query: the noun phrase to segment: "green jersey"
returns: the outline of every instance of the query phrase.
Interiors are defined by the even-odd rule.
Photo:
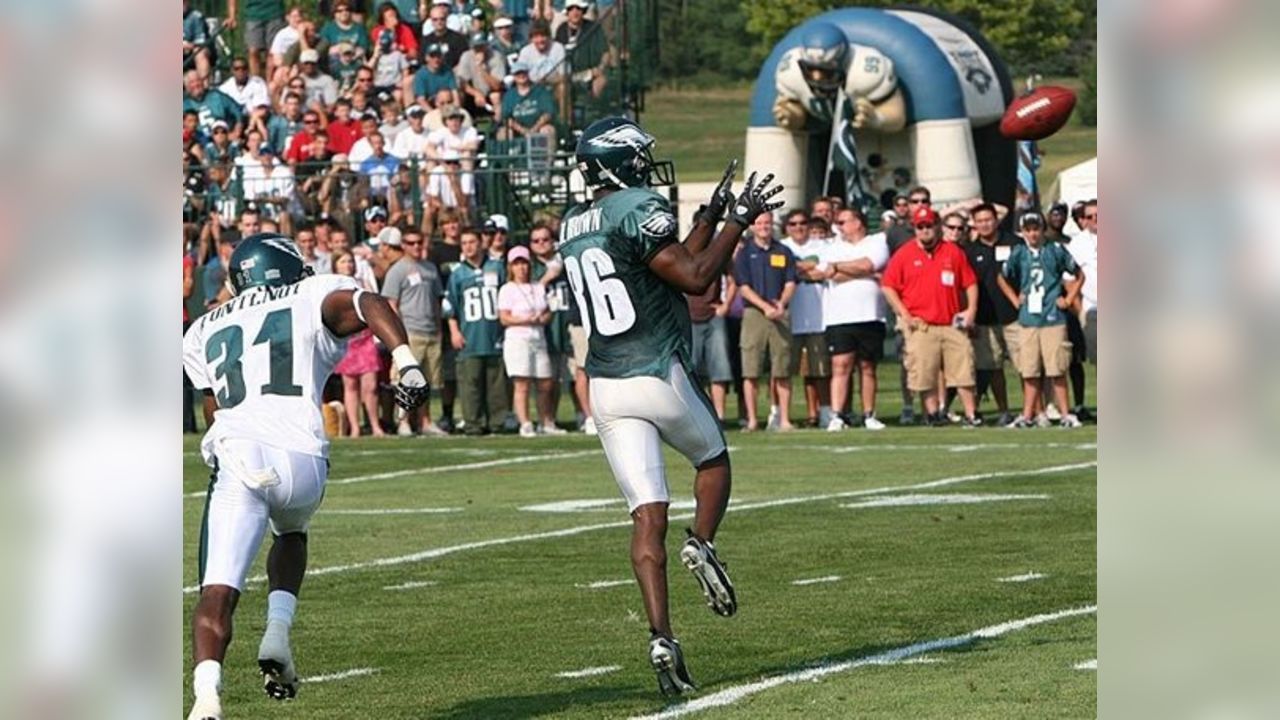
[[[560,251],[565,263],[565,272],[581,314],[582,325],[590,340],[586,371],[592,377],[621,378],[639,376],[666,377],[673,358],[690,368],[691,344],[689,311],[683,294],[652,272],[647,263],[662,249],[676,240],[677,222],[667,199],[644,187],[614,191],[603,198],[571,209],[561,224]]]
[[[459,358],[502,355],[503,328],[499,320],[497,298],[499,288],[505,281],[505,268],[501,262],[486,258],[480,268],[466,261],[458,263],[450,273],[443,309],[446,318],[456,318],[465,342],[463,349],[457,352]]]
[[[568,329],[570,314],[570,288],[562,268],[561,273],[545,287],[548,307],[552,314],[550,323],[544,328],[549,352],[563,354],[572,352]],[[548,271],[548,265],[535,257],[533,264],[533,281],[539,281]]]
[[[1063,273],[1074,274],[1080,271],[1077,264],[1065,246],[1055,242],[1048,242],[1035,249],[1026,244],[1015,246],[1003,269],[1006,279],[1018,286],[1023,300],[1019,308],[1019,324],[1025,327],[1039,327],[1061,325],[1066,323],[1065,311],[1057,307],[1057,300],[1062,296],[1064,288],[1062,278]]]

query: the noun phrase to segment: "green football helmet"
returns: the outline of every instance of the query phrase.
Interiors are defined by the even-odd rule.
[[[300,250],[290,238],[276,233],[258,233],[242,240],[233,252],[229,264],[229,282],[232,292],[237,295],[249,288],[259,286],[281,286],[293,284],[313,274],[313,270],[305,262]]]
[[[617,189],[669,185],[674,184],[674,167],[670,161],[654,161],[651,151],[656,139],[644,131],[634,122],[623,117],[615,116],[596,121],[586,128],[576,145],[576,161],[589,187]]]

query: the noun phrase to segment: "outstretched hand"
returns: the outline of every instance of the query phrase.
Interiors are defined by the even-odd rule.
[[[408,412],[422,405],[429,395],[430,389],[421,367],[417,365],[411,365],[401,370],[398,382],[395,387],[395,402]]]
[[[701,221],[713,225],[719,222],[723,216],[726,208],[734,201],[734,195],[732,189],[732,184],[738,165],[738,159],[734,158],[729,164],[720,183],[716,186],[708,203],[701,208],[695,218],[695,222]]]
[[[773,173],[769,173],[756,184],[756,174],[754,171],[748,179],[746,185],[734,204],[729,214],[729,220],[739,224],[744,227],[750,226],[757,217],[766,212],[770,212],[783,206],[784,201],[769,202],[771,198],[782,192],[784,186],[780,185],[768,187],[775,177]]]

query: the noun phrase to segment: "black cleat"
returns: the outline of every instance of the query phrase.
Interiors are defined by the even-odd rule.
[[[295,698],[297,693],[298,679],[292,667],[287,666],[274,659],[259,659],[258,663],[263,676],[264,688],[265,693],[273,699],[281,701],[288,700]]]
[[[687,529],[688,538],[680,552],[681,561],[693,574],[698,581],[707,599],[707,604],[716,614],[726,617],[732,616],[737,610],[736,594],[723,564],[718,559],[714,546],[698,537]]]
[[[677,696],[697,689],[689,675],[683,659],[683,653],[677,640],[659,635],[653,635],[650,640],[650,661],[655,671],[661,693],[665,696]]]

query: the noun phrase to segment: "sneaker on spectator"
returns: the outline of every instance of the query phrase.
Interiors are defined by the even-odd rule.
[[[449,423],[453,426],[449,430],[459,432],[465,432],[467,425],[465,419],[459,419],[454,423]],[[444,421],[450,419],[446,418],[441,421],[442,429],[444,426]]]
[[[436,423],[439,429],[443,431],[447,434],[450,434],[460,429],[463,422],[459,421],[456,425],[453,418],[446,416],[440,418]]]
[[[518,428],[519,436],[523,438],[528,438],[537,437],[538,434],[532,422],[526,422],[519,425]]]
[[[826,426],[826,432],[837,432],[845,430],[847,426],[843,419],[837,415],[833,415]]]
[[[408,419],[404,419],[397,425],[397,435],[401,437],[410,437],[414,435],[414,433],[407,420]]]
[[[1050,421],[1058,421],[1062,419],[1062,413],[1052,402],[1045,405],[1045,414]]]
[[[1063,428],[1078,428],[1082,426],[1081,421],[1073,413],[1068,413],[1062,417],[1058,425]]]
[[[432,422],[422,427],[422,434],[426,436],[445,437],[450,434],[442,428],[436,422]]]
[[[1095,419],[1093,414],[1085,405],[1080,405],[1073,408],[1072,413],[1082,422],[1090,421]]]
[[[864,416],[862,424],[865,429],[870,430],[882,430],[886,428],[885,424],[872,415],[869,414]]]
[[[961,426],[966,429],[971,429],[979,427],[983,424],[982,418],[976,415],[972,417],[963,417],[960,422]]]
[[[909,406],[902,409],[899,419],[899,424],[903,426],[915,425],[915,415],[912,407]]]
[[[516,432],[521,426],[513,413],[508,412],[503,421],[502,426],[502,432]]]
[[[1014,421],[1014,415],[1007,411],[1000,413],[994,425],[1001,427],[1007,427]]]
[[[777,408],[773,407],[770,411],[766,425],[766,431],[778,431],[780,424],[780,414]]]
[[[953,424],[958,424],[962,422],[963,418],[957,413],[950,411],[946,411],[944,414],[941,410],[940,413],[945,419],[946,423]]]
[[[1040,428],[1047,428],[1052,426],[1052,422],[1046,413],[1040,413],[1035,419],[1035,425]]]
[[[537,429],[538,434],[543,435],[550,435],[555,436],[562,435],[566,435],[568,432],[554,424],[540,424]]]
[[[1020,414],[1015,419],[1004,425],[1005,428],[1012,429],[1028,429],[1035,426],[1034,422]]]
[[[597,428],[593,417],[586,417],[581,424],[581,428],[583,433],[589,436],[593,436],[597,435]]]

